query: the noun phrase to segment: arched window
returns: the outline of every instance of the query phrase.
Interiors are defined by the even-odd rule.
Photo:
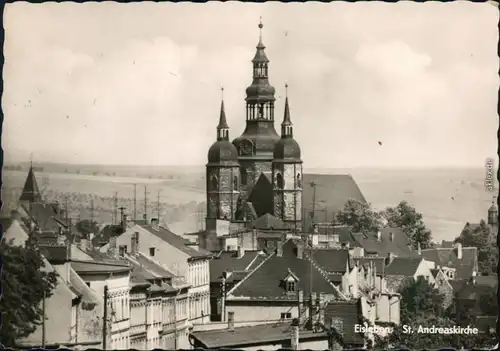
[[[247,185],[247,173],[245,168],[241,168],[240,173],[241,171],[241,184],[243,185]]]
[[[214,174],[211,179],[211,186],[212,190],[218,190],[218,180],[216,176]]]
[[[276,177],[276,184],[279,189],[283,189],[284,185],[284,180],[282,175],[280,174],[282,173],[278,173]]]
[[[239,186],[238,182],[238,178],[239,177],[235,176],[233,178],[233,190],[236,190],[234,191],[238,190]]]
[[[258,118],[263,118],[264,116],[264,104],[259,104],[258,111]]]
[[[298,188],[302,188],[302,182],[300,173],[298,173],[296,177],[297,182],[297,186]]]

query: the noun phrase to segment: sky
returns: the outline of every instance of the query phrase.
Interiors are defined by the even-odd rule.
[[[498,118],[496,110],[499,84],[497,48],[498,38],[498,9],[487,3],[458,2],[444,3],[435,2],[417,3],[403,1],[392,4],[380,2],[288,3],[245,4],[240,2],[180,3],[53,3],[32,4],[21,2],[7,4],[4,15],[5,38],[4,94],[1,101],[5,116],[2,141],[6,162],[28,160],[31,153],[35,161],[88,164],[165,165],[201,165],[206,163],[208,149],[215,140],[223,85],[226,112],[232,139],[242,134],[245,123],[245,89],[251,82],[252,69],[251,62],[259,36],[259,17],[263,22],[263,39],[270,62],[270,82],[276,89],[276,131],[283,115],[286,82],[295,137],[301,146],[304,167],[342,168],[371,167],[484,167],[485,158],[496,157]]]

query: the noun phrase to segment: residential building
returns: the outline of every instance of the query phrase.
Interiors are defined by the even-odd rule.
[[[306,299],[311,299],[310,291],[324,294],[325,301],[336,300],[349,300],[336,286],[328,280],[327,275],[317,265],[313,265],[304,255],[304,245],[300,242],[293,240],[288,240],[284,242],[280,242],[276,251],[264,260],[232,288],[228,291],[224,302],[225,308],[225,321],[229,312],[233,313],[235,326],[244,323],[250,323],[256,324],[296,318],[300,317],[305,318],[310,314]]]
[[[399,291],[405,281],[411,279],[416,281],[418,277],[422,277],[431,284],[435,283],[434,277],[428,263],[421,257],[395,257],[391,254],[389,254],[385,261],[385,269],[384,271],[388,289],[395,292]]]
[[[342,342],[336,347],[331,347],[330,349],[352,349],[364,349],[367,345],[367,341],[371,336],[367,333],[356,332],[356,326],[366,325],[363,317],[362,304],[360,299],[355,301],[342,301],[330,302],[326,305],[324,314],[326,323],[335,329],[342,337]]]
[[[190,293],[188,310],[190,314],[190,322],[194,324],[201,324],[210,322],[210,290],[209,261],[212,254],[202,249],[194,248],[190,242],[166,229],[158,225],[158,220],[154,218],[149,221],[139,221],[122,223],[125,232],[115,237],[108,243],[100,248],[101,253],[110,250],[116,252],[138,252],[154,261],[178,277],[184,277],[190,286]]]
[[[461,243],[456,243],[453,247],[425,249],[421,250],[421,256],[430,263],[431,268],[436,269],[441,269],[447,277],[449,279],[454,280],[469,279],[478,274],[478,257],[477,248],[473,247],[463,247]]]
[[[81,261],[71,260],[71,267],[98,296],[102,296],[103,300],[107,301],[107,315],[104,319],[108,325],[106,339],[107,347],[114,349],[128,349],[130,346],[129,334],[130,336],[130,275],[131,267],[121,262],[116,264],[91,261]]]
[[[433,275],[435,283],[435,287],[438,289],[439,293],[444,296],[443,306],[446,310],[453,302],[454,295],[454,291],[453,287],[450,283],[449,278],[441,269],[432,269],[431,271]]]
[[[210,262],[210,289],[211,321],[221,321],[225,315],[224,297],[226,292],[230,290],[257,266],[264,261],[267,256],[261,251],[246,251],[240,248],[238,251],[221,251],[215,255]]]
[[[390,253],[399,257],[413,257],[419,253],[412,248],[411,244],[407,236],[402,229],[386,227],[376,232],[362,233],[352,233],[355,242],[354,246],[358,248],[353,250],[353,256],[357,257],[372,256],[386,257]]]

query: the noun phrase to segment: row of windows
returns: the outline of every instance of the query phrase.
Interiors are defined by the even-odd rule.
[[[210,313],[210,302],[209,295],[204,295],[206,296],[196,297],[191,297],[190,302],[190,318],[193,319],[209,315]]]
[[[276,173],[276,186],[280,189],[284,188],[285,184],[285,181],[281,173]],[[211,186],[212,190],[219,190],[219,181],[216,175],[211,176]],[[247,185],[247,174],[246,169],[242,168],[240,169],[241,176],[241,185]],[[302,188],[302,181],[301,174],[298,172],[295,178],[297,188]],[[237,176],[233,176],[233,190],[239,189],[238,178]]]
[[[189,275],[190,275],[189,279],[189,283],[193,286],[198,286],[202,285],[209,284],[209,270],[208,265],[206,262],[202,261],[198,261],[191,264],[189,268]]]

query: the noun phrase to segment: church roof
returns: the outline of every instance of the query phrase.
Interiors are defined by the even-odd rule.
[[[41,201],[41,197],[39,189],[34,172],[33,167],[31,165],[23,188],[19,201],[37,202]]]
[[[283,230],[288,228],[283,221],[282,221],[276,217],[268,213],[267,213],[250,223],[249,226],[252,229],[258,229],[263,230],[270,229],[279,230]]]
[[[331,219],[333,213],[341,210],[349,199],[353,199],[364,203],[368,203],[352,176],[347,174],[303,174],[303,208],[305,212],[304,219],[305,228],[310,228],[311,220],[311,214],[313,202],[313,189],[310,185],[311,181],[316,184],[316,208],[314,222],[320,223],[325,221],[325,213],[320,209],[326,207],[328,212],[327,217]]]

